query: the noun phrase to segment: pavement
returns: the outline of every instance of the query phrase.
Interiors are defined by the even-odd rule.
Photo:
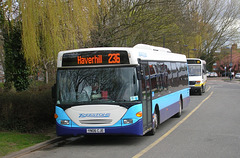
[[[228,80],[230,78],[228,77],[207,77],[207,80]]]
[[[207,80],[221,80],[227,82],[229,82],[240,83],[240,80],[238,79],[232,78],[234,79],[230,80],[229,77],[208,77]]]

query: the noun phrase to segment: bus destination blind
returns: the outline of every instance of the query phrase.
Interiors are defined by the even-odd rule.
[[[187,60],[187,64],[201,64],[201,61],[199,60]]]
[[[125,51],[88,51],[86,52],[79,52],[67,53],[63,55],[62,62],[62,66],[79,66],[96,65],[103,65],[122,64],[129,64],[128,53]]]

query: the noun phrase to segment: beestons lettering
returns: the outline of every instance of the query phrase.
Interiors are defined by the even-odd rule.
[[[80,113],[79,116],[79,118],[92,117],[110,117],[110,113]]]

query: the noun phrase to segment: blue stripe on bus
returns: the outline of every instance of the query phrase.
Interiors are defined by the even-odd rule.
[[[180,98],[181,93],[182,94],[182,98],[183,100],[187,97],[189,97],[189,88],[187,88],[182,90],[169,94],[164,96],[153,100],[152,103],[155,106],[157,103],[159,107],[159,110],[163,109],[169,106],[170,105],[175,104],[173,103],[179,102]],[[153,114],[154,112],[154,107],[152,112]]]
[[[159,106],[160,118],[160,123],[164,122],[166,120],[171,117],[178,112],[179,112],[179,107],[180,95],[182,95],[183,103],[183,104],[185,108],[187,104],[188,106],[190,96],[189,95],[189,88],[188,88],[181,90],[167,95],[153,100],[152,103],[153,107],[152,111],[152,115],[154,113],[155,107],[157,104]]]

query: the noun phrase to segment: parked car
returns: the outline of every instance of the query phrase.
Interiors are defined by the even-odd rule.
[[[236,73],[235,78],[236,79],[240,79],[240,73]]]
[[[209,77],[211,73],[212,72],[207,72],[207,77]]]
[[[218,77],[218,74],[215,72],[209,72],[209,77]]]

